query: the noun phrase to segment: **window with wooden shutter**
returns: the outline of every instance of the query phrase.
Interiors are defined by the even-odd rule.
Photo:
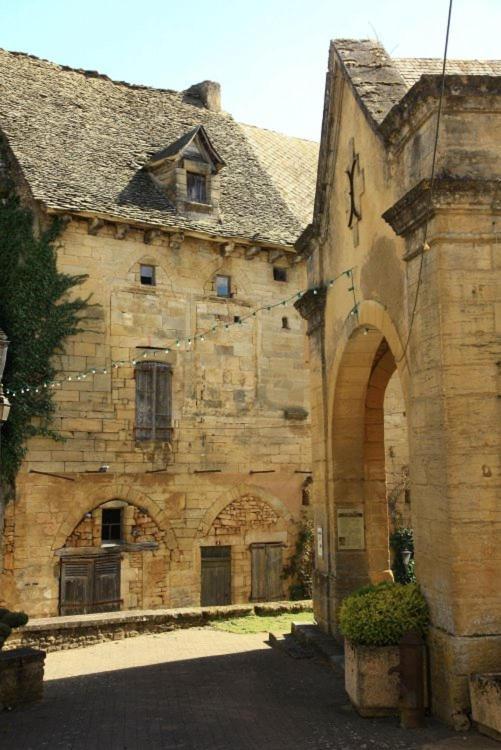
[[[172,421],[172,374],[171,367],[165,364],[152,362],[145,362],[138,365],[135,372],[136,378],[136,425],[135,434],[137,440],[148,440],[167,441],[171,439]]]

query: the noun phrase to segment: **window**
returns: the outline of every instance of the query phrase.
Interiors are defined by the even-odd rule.
[[[218,297],[231,297],[231,277],[220,275],[215,276],[215,285],[216,293]]]
[[[287,280],[287,269],[285,268],[273,266],[273,277],[275,281],[284,282],[288,281]]]
[[[120,541],[122,537],[122,510],[119,508],[103,508],[102,513],[102,518],[101,537],[102,541]]]
[[[186,173],[187,185],[187,196],[189,201],[200,203],[207,203],[207,188],[206,175],[188,172]]]
[[[136,429],[135,434],[137,440],[148,440],[169,441],[171,436],[171,422],[172,416],[171,412],[172,396],[172,371],[170,366],[165,364],[152,362],[143,362],[136,367]]]
[[[282,329],[290,330],[289,322],[287,317],[282,317]]]
[[[153,286],[156,284],[155,275],[155,266],[140,264],[140,281],[142,285],[149,285]]]

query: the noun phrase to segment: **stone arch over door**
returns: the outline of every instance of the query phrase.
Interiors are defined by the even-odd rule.
[[[144,508],[157,526],[165,532],[165,545],[172,550],[177,548],[177,541],[166,512],[157,502],[144,493],[125,483],[114,483],[110,485],[102,486],[98,483],[91,484],[86,482],[84,486],[78,488],[78,494],[75,493],[73,505],[69,509],[67,515],[60,525],[52,541],[51,549],[53,553],[64,545],[66,540],[78,524],[85,512],[89,512],[109,501],[119,499],[139,508]]]
[[[202,603],[206,579],[203,558],[224,548],[231,563],[230,583],[232,604],[251,600],[280,599],[285,596],[286,584],[282,578],[283,566],[291,553],[296,532],[296,525],[293,517],[284,504],[275,496],[259,487],[243,483],[229,489],[218,498],[206,512],[198,527],[195,548],[195,568],[200,574],[200,592]],[[255,563],[262,557],[270,567],[263,569]],[[262,585],[263,581],[268,582],[268,587]]]
[[[197,534],[198,537],[205,536],[209,533],[216,519],[223,510],[233,502],[238,500],[244,495],[252,495],[270,506],[277,514],[277,515],[288,523],[293,523],[293,517],[282,501],[272,494],[255,485],[245,484],[242,483],[231,488],[218,497],[205,513],[198,527]]]
[[[374,302],[364,302],[360,307],[358,318],[353,316],[346,322],[329,378],[330,414],[329,424],[330,466],[329,484],[332,536],[331,565],[335,578],[333,596],[335,609],[348,593],[359,586],[391,578],[388,541],[388,512],[386,494],[384,438],[384,397],[387,384],[397,368],[402,384],[404,399],[407,404],[409,379],[406,365],[402,357],[403,350],[394,328],[384,309]],[[350,536],[349,526],[359,531],[359,537]]]

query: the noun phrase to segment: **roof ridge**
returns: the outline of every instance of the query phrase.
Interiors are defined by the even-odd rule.
[[[160,88],[143,84],[136,84],[121,80],[114,79],[107,75],[96,70],[92,70],[81,68],[77,68],[67,65],[55,62],[51,60],[21,51],[9,50],[0,47],[0,53],[2,53],[43,63],[63,72],[77,73],[87,78],[95,78],[103,80],[119,86],[124,86],[128,88],[142,90],[155,91],[162,93],[174,94],[178,95],[184,92],[172,89]]]
[[[247,127],[253,128],[257,130],[264,131],[272,133],[281,137],[289,138],[311,144],[318,145],[320,141],[315,141],[315,140],[298,136],[291,135],[269,128],[249,123],[239,122],[237,120],[237,124],[242,126]]]
[[[501,63],[501,58],[480,58],[477,57],[473,58],[447,58],[447,64],[462,63],[474,62],[491,64],[494,63]],[[444,58],[438,57],[391,57],[391,60],[396,61],[409,61],[438,62],[442,63]]]

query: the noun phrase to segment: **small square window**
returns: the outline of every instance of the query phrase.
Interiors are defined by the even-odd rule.
[[[287,280],[287,269],[282,267],[278,267],[274,266],[273,269],[273,277],[275,281],[284,282],[288,281]]]
[[[231,297],[231,276],[216,275],[215,280],[215,287],[216,293],[218,297]]]
[[[187,180],[187,196],[189,201],[201,203],[207,203],[207,183],[206,176],[202,174],[187,172],[186,176]]]
[[[155,266],[140,264],[140,281],[142,285],[146,285],[153,286],[156,284],[155,275]]]
[[[120,541],[122,538],[122,510],[119,508],[103,508],[102,513],[102,518],[101,537],[102,541]]]

